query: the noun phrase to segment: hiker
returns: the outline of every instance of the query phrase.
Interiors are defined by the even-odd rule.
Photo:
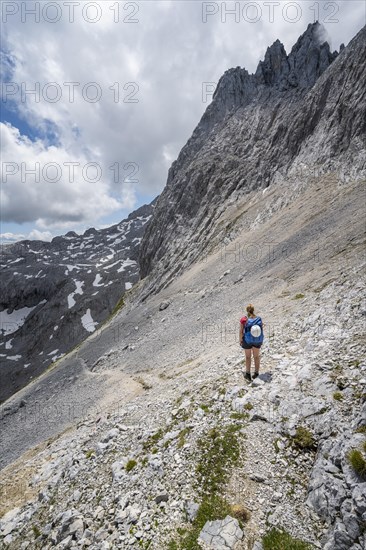
[[[253,377],[254,380],[259,374],[260,364],[260,349],[264,338],[263,331],[263,326],[262,319],[254,314],[254,306],[250,303],[246,309],[248,316],[245,316],[240,319],[240,339],[239,344],[245,351],[246,367],[245,380],[252,381],[251,372],[251,355],[253,351],[255,370]]]

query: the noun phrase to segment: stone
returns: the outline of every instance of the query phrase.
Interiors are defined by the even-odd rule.
[[[126,474],[126,472],[125,467],[128,461],[128,457],[124,457],[124,458],[120,460],[113,463],[112,466],[112,473],[113,479],[114,481],[118,481],[122,479]]]
[[[170,306],[170,301],[164,301],[160,303],[159,307],[159,311],[162,311],[166,309]]]
[[[159,504],[162,502],[168,502],[169,498],[169,495],[165,493],[158,495],[154,499],[156,503]]]
[[[199,508],[199,504],[193,501],[186,501],[184,504],[184,508],[186,512],[189,521],[192,522],[195,520]]]
[[[113,428],[106,433],[102,440],[103,443],[109,442],[112,439],[118,436],[119,434],[119,429],[117,428]]]
[[[230,516],[226,516],[225,520],[207,521],[200,533],[198,540],[203,542],[218,550],[223,550],[228,548],[232,549],[243,538],[244,534],[239,525],[238,521]]]

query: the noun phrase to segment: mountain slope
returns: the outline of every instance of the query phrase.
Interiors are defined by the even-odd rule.
[[[1,406],[0,486],[4,496],[0,524],[0,543],[11,550],[86,547],[92,550],[146,547],[152,550],[198,548],[198,540],[214,549],[225,537],[226,547],[238,550],[262,550],[264,541],[274,537],[273,527],[286,530],[279,547],[309,547],[327,550],[362,550],[366,544],[364,526],[366,519],[365,465],[366,459],[365,264],[364,94],[361,81],[365,70],[365,29],[336,57],[319,39],[320,28],[311,25],[287,58],[278,42],[270,49],[254,77],[236,69],[223,79],[212,103],[188,144],[170,170],[167,187],[156,207],[156,215],[148,227],[141,257],[145,276],[126,294],[124,304],[102,327]],[[265,341],[261,353],[261,376],[250,385],[243,380],[244,356],[238,342],[238,321],[250,301],[265,322]],[[234,83],[238,94],[224,93],[224,82]]]
[[[54,238],[51,243],[39,241],[23,241],[2,247],[0,272],[1,280],[0,316],[1,329],[0,350],[0,403],[16,392],[95,330],[108,316],[127,290],[139,280],[138,252],[145,226],[153,213],[153,205],[140,207],[119,224],[100,230],[90,228],[81,237],[73,232]]]
[[[233,424],[242,431],[240,460],[233,468],[227,465],[228,484],[220,488],[220,496],[251,511],[237,549],[249,550],[273,524],[322,549],[351,548],[360,550],[365,541],[361,531],[365,502],[362,479],[356,477],[346,457],[350,449],[360,447],[366,436],[356,431],[366,424],[365,391],[366,364],[362,351],[366,310],[362,295],[365,289],[364,224],[359,211],[365,193],[362,182],[338,186],[334,177],[315,178],[294,191],[292,184],[252,192],[225,211],[226,222],[237,222],[237,236],[224,251],[220,249],[188,268],[161,292],[139,303],[140,282],[126,297],[125,306],[100,331],[83,342],[79,349],[62,358],[53,368],[8,400],[1,419],[2,454],[0,483],[6,495],[2,512],[11,512],[0,524],[3,541],[16,550],[27,540],[34,549],[60,548],[87,539],[92,547],[127,548],[151,541],[150,549],[160,550],[183,529],[192,529],[184,511],[202,503],[197,467],[204,462],[205,455],[199,445],[213,429],[220,431]],[[266,326],[266,338],[262,353],[262,377],[254,386],[243,382],[243,353],[238,344],[238,320],[249,301],[253,301]],[[291,444],[299,426],[310,430],[318,449],[294,449]],[[128,473],[127,460],[137,461]],[[171,304],[161,310],[161,302]],[[77,520],[78,530],[70,527]],[[284,193],[290,203],[281,200]]]
[[[152,222],[148,226],[141,246],[140,257],[142,276],[151,275],[146,282],[146,295],[166,285],[174,275],[201,255],[207,246],[217,241],[214,234],[218,218],[227,206],[228,202],[254,189],[267,187],[272,184],[280,185],[288,178],[304,182],[308,176],[335,172],[342,181],[352,178],[365,178],[365,152],[366,114],[365,110],[366,48],[366,26],[338,56],[330,53],[329,46],[320,40],[321,26],[315,23],[301,36],[288,57],[278,40],[267,52],[264,62],[260,63],[255,75],[250,75],[243,69],[229,69],[220,80],[212,101],[191,137],[170,169],[166,186],[157,203]]]

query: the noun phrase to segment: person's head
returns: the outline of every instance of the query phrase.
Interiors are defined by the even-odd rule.
[[[249,316],[250,315],[254,315],[254,306],[251,304],[249,304],[246,308],[246,310]]]

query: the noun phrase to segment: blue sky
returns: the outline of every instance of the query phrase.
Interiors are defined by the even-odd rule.
[[[35,2],[2,2],[2,19],[1,67],[4,82],[1,107],[2,176],[1,181],[1,227],[2,243],[27,238],[48,240],[71,229],[80,233],[91,226],[99,228],[118,222],[139,206],[152,200],[164,187],[169,167],[191,134],[207,106],[201,94],[207,82],[210,88],[229,67],[242,66],[253,72],[268,47],[278,38],[283,42],[288,53],[298,37],[316,17],[325,26],[332,49],[338,49],[343,41],[346,45],[365,23],[365,2],[357,0],[313,3],[302,1],[277,4],[272,14],[268,11],[268,2],[201,2],[159,0],[152,2],[118,2],[98,2],[81,2],[72,15],[63,0],[44,11],[42,1],[39,13],[34,14]],[[235,13],[228,13],[236,4],[241,9]]]

